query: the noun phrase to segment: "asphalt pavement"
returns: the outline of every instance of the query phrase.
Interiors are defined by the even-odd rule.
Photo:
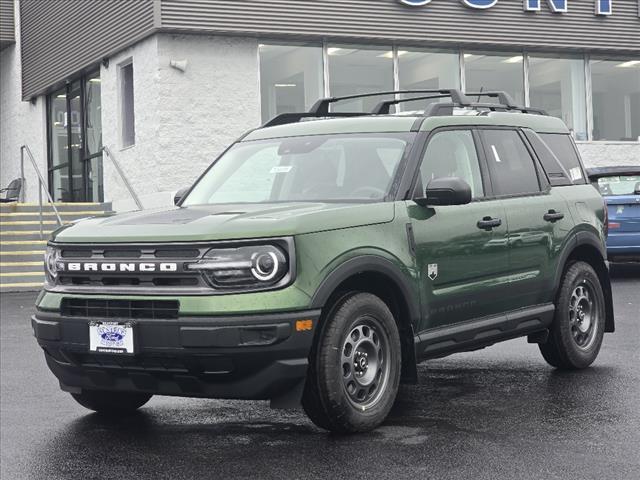
[[[640,479],[640,270],[619,271],[613,282],[618,332],[606,336],[600,356],[590,369],[570,373],[555,371],[544,362],[536,347],[519,338],[478,352],[459,354],[420,365],[419,385],[403,386],[392,414],[383,426],[372,433],[343,437],[331,435],[315,427],[300,411],[273,411],[266,402],[222,401],[155,397],[136,415],[108,421],[82,408],[60,389],[44,363],[43,356],[32,335],[29,321],[35,294],[6,294],[1,296],[0,347],[1,384],[0,473],[2,479],[174,479],[239,478],[432,479],[462,478],[485,479]]]

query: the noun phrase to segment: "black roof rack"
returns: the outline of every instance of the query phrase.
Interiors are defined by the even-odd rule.
[[[438,95],[433,95],[417,97],[403,98],[398,99],[388,100],[381,102],[376,106],[372,112],[375,115],[379,115],[390,114],[390,106],[408,102],[433,99],[446,98],[450,96],[449,94],[442,94]]]
[[[511,107],[517,107],[517,105],[511,96],[507,92],[503,91],[481,91],[479,92],[467,92],[466,95],[470,97],[478,97],[477,101],[479,104],[481,96],[482,97],[497,98],[499,103],[506,106]]]
[[[327,116],[325,115],[329,115],[329,106],[333,103],[348,100],[378,96],[410,94],[439,94],[451,98],[453,102],[462,105],[469,105],[471,102],[463,93],[456,89],[432,89],[424,90],[420,89],[418,90],[404,90],[380,92],[376,92],[338,97],[331,97],[318,100],[309,111],[310,114]]]
[[[390,114],[390,106],[405,102],[444,98],[451,98],[451,103],[436,103],[429,105],[423,116],[435,116],[452,115],[455,107],[468,108],[489,111],[515,111],[523,113],[533,113],[541,115],[547,115],[546,111],[536,108],[517,106],[509,94],[503,91],[494,91],[463,93],[456,89],[431,89],[421,90],[406,90],[375,92],[345,96],[324,98],[317,101],[308,112],[280,114],[264,124],[262,128],[299,122],[305,118],[347,117]],[[409,94],[425,94],[419,97],[397,98],[380,102],[372,112],[330,112],[329,108],[331,104],[347,100],[380,96],[395,95],[406,95]],[[499,103],[485,103],[473,102],[468,98],[472,96],[497,98]]]

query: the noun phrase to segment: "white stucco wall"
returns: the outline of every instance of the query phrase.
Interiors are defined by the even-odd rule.
[[[254,39],[192,35],[157,34],[110,58],[109,66],[101,70],[102,90],[103,142],[114,152],[146,208],[172,203],[172,192],[192,183],[221,152],[242,133],[260,124],[259,76],[257,54],[258,42]],[[118,65],[130,58],[133,60],[136,146],[121,149],[120,129]],[[132,205],[129,196],[120,180],[114,176],[112,167],[105,162],[105,196],[114,203],[114,208],[121,210]],[[185,73],[170,66],[171,60],[188,62]]]
[[[578,143],[578,148],[585,164],[586,168],[608,166],[640,166],[640,143],[594,142],[588,143]]]
[[[21,77],[20,34],[18,24],[19,9],[16,1],[15,9],[16,21],[16,43],[0,51],[0,188],[4,188],[11,180],[20,177],[20,146],[24,144],[29,146],[44,177],[47,182],[45,102],[43,97],[39,97],[35,104],[21,101]],[[27,201],[38,201],[38,181],[35,171],[29,162],[25,158],[25,175],[26,181],[25,192]]]

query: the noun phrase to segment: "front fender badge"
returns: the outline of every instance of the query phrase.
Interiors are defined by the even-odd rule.
[[[433,282],[438,276],[438,264],[429,264],[428,267],[428,276]]]

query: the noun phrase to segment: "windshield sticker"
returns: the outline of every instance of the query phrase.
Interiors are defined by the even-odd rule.
[[[274,166],[269,173],[274,174],[288,173],[292,170],[293,166]]]
[[[495,157],[496,162],[501,163],[501,159],[500,158],[497,150],[495,145],[492,145],[491,147]]]
[[[575,167],[571,169],[569,173],[570,173],[571,180],[574,181],[582,179],[582,173],[580,167]]]

